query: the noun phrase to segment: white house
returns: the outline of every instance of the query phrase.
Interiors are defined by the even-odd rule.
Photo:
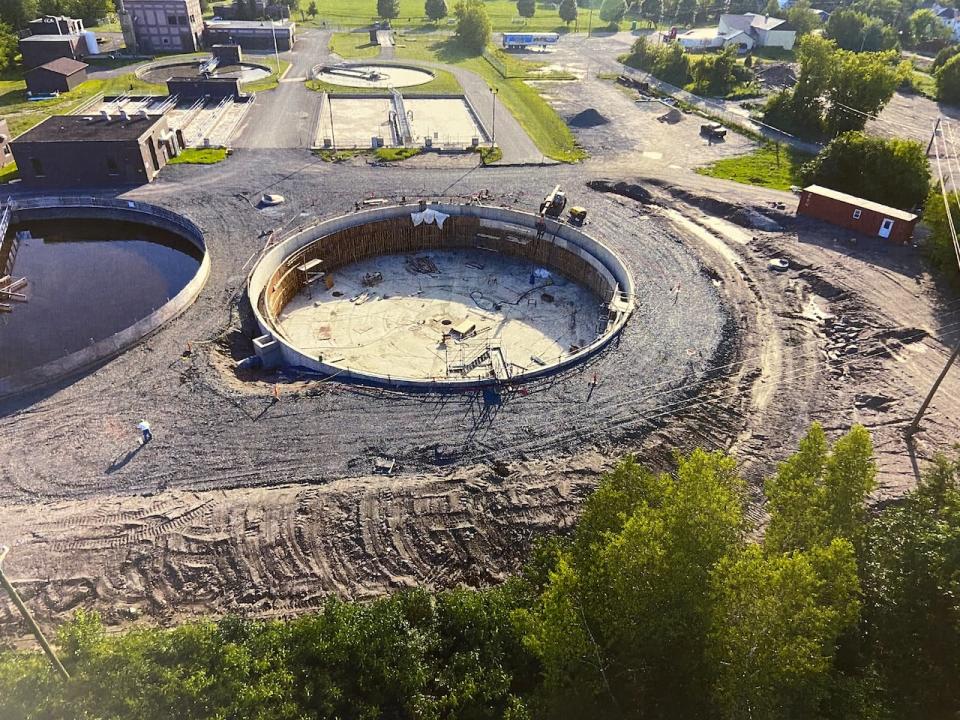
[[[740,52],[746,52],[756,47],[778,47],[788,50],[793,48],[796,37],[795,31],[782,28],[786,25],[786,20],[753,13],[749,13],[742,15],[722,14],[716,29],[709,28],[695,29],[677,35],[677,40],[684,48],[692,50],[734,47]]]
[[[952,39],[955,41],[960,40],[960,12],[953,8],[943,6],[936,2],[929,5],[923,5],[922,7],[929,9],[936,15],[941,24],[948,28],[951,32]]]

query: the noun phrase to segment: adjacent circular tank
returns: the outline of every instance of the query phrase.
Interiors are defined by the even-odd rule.
[[[280,363],[350,380],[406,388],[471,387],[531,380],[573,365],[602,350],[621,330],[634,309],[633,280],[621,259],[609,248],[569,224],[513,210],[472,205],[434,204],[381,207],[321,222],[282,241],[258,262],[249,279],[248,296],[263,334],[254,344],[265,364]]]
[[[15,199],[5,244],[13,251],[12,267],[7,271],[11,277],[26,279],[18,300],[7,302],[0,316],[0,398],[19,393],[83,372],[118,354],[186,309],[195,300],[207,279],[210,263],[201,231],[187,218],[146,203],[81,197]]]
[[[428,70],[412,66],[397,64],[356,63],[343,63],[335,65],[316,66],[313,71],[314,78],[328,84],[350,87],[375,88],[395,88],[410,87],[424,84],[434,79],[435,75]]]

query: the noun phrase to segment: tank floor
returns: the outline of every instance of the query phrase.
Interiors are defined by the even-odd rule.
[[[500,347],[508,375],[536,369],[569,356],[574,349],[588,345],[597,337],[600,304],[590,290],[551,273],[550,278],[529,278],[538,267],[528,262],[484,251],[466,250],[462,251],[434,251],[417,255],[382,256],[354,263],[333,273],[335,285],[329,290],[319,279],[297,296],[282,311],[278,324],[289,341],[307,354],[322,356],[323,361],[343,368],[396,377],[417,378],[479,378],[494,375],[496,358],[486,358],[490,348]],[[409,265],[416,258],[428,258],[436,267],[437,273],[415,272]],[[383,281],[368,287],[363,284],[364,276],[380,272]],[[454,330],[475,327],[462,338]],[[477,367],[470,367],[475,357],[481,359]]]

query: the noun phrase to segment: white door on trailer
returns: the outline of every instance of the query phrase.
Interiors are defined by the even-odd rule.
[[[889,237],[894,224],[894,220],[888,218],[884,218],[881,225],[879,232],[879,236],[885,238]]]

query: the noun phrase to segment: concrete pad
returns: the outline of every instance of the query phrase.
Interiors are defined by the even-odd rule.
[[[397,145],[389,120],[392,104],[389,98],[372,97],[368,98],[328,98],[327,103],[321,112],[318,135],[318,144],[322,145],[325,138],[330,138],[334,140],[336,147],[348,147],[367,148],[371,147],[371,138],[377,136],[383,138],[385,146],[390,147]],[[331,113],[333,128],[331,132]]]
[[[434,145],[469,145],[475,136],[483,141],[486,137],[475,121],[463,98],[427,98],[405,97],[404,100],[416,144],[422,144],[427,137],[434,139]]]
[[[528,262],[484,251],[432,251],[415,257],[428,257],[438,271],[428,275],[414,271],[408,264],[414,255],[388,255],[361,261],[334,272],[334,286],[329,290],[319,281],[289,302],[279,318],[279,326],[289,341],[305,352],[321,356],[324,361],[341,367],[392,376],[422,379],[434,378],[485,377],[505,371],[511,375],[538,368],[543,363],[553,363],[596,339],[601,308],[597,298],[588,289],[556,275],[530,283],[530,276],[538,267]],[[383,281],[365,287],[364,276],[380,273]],[[474,330],[461,338],[454,329]]]

